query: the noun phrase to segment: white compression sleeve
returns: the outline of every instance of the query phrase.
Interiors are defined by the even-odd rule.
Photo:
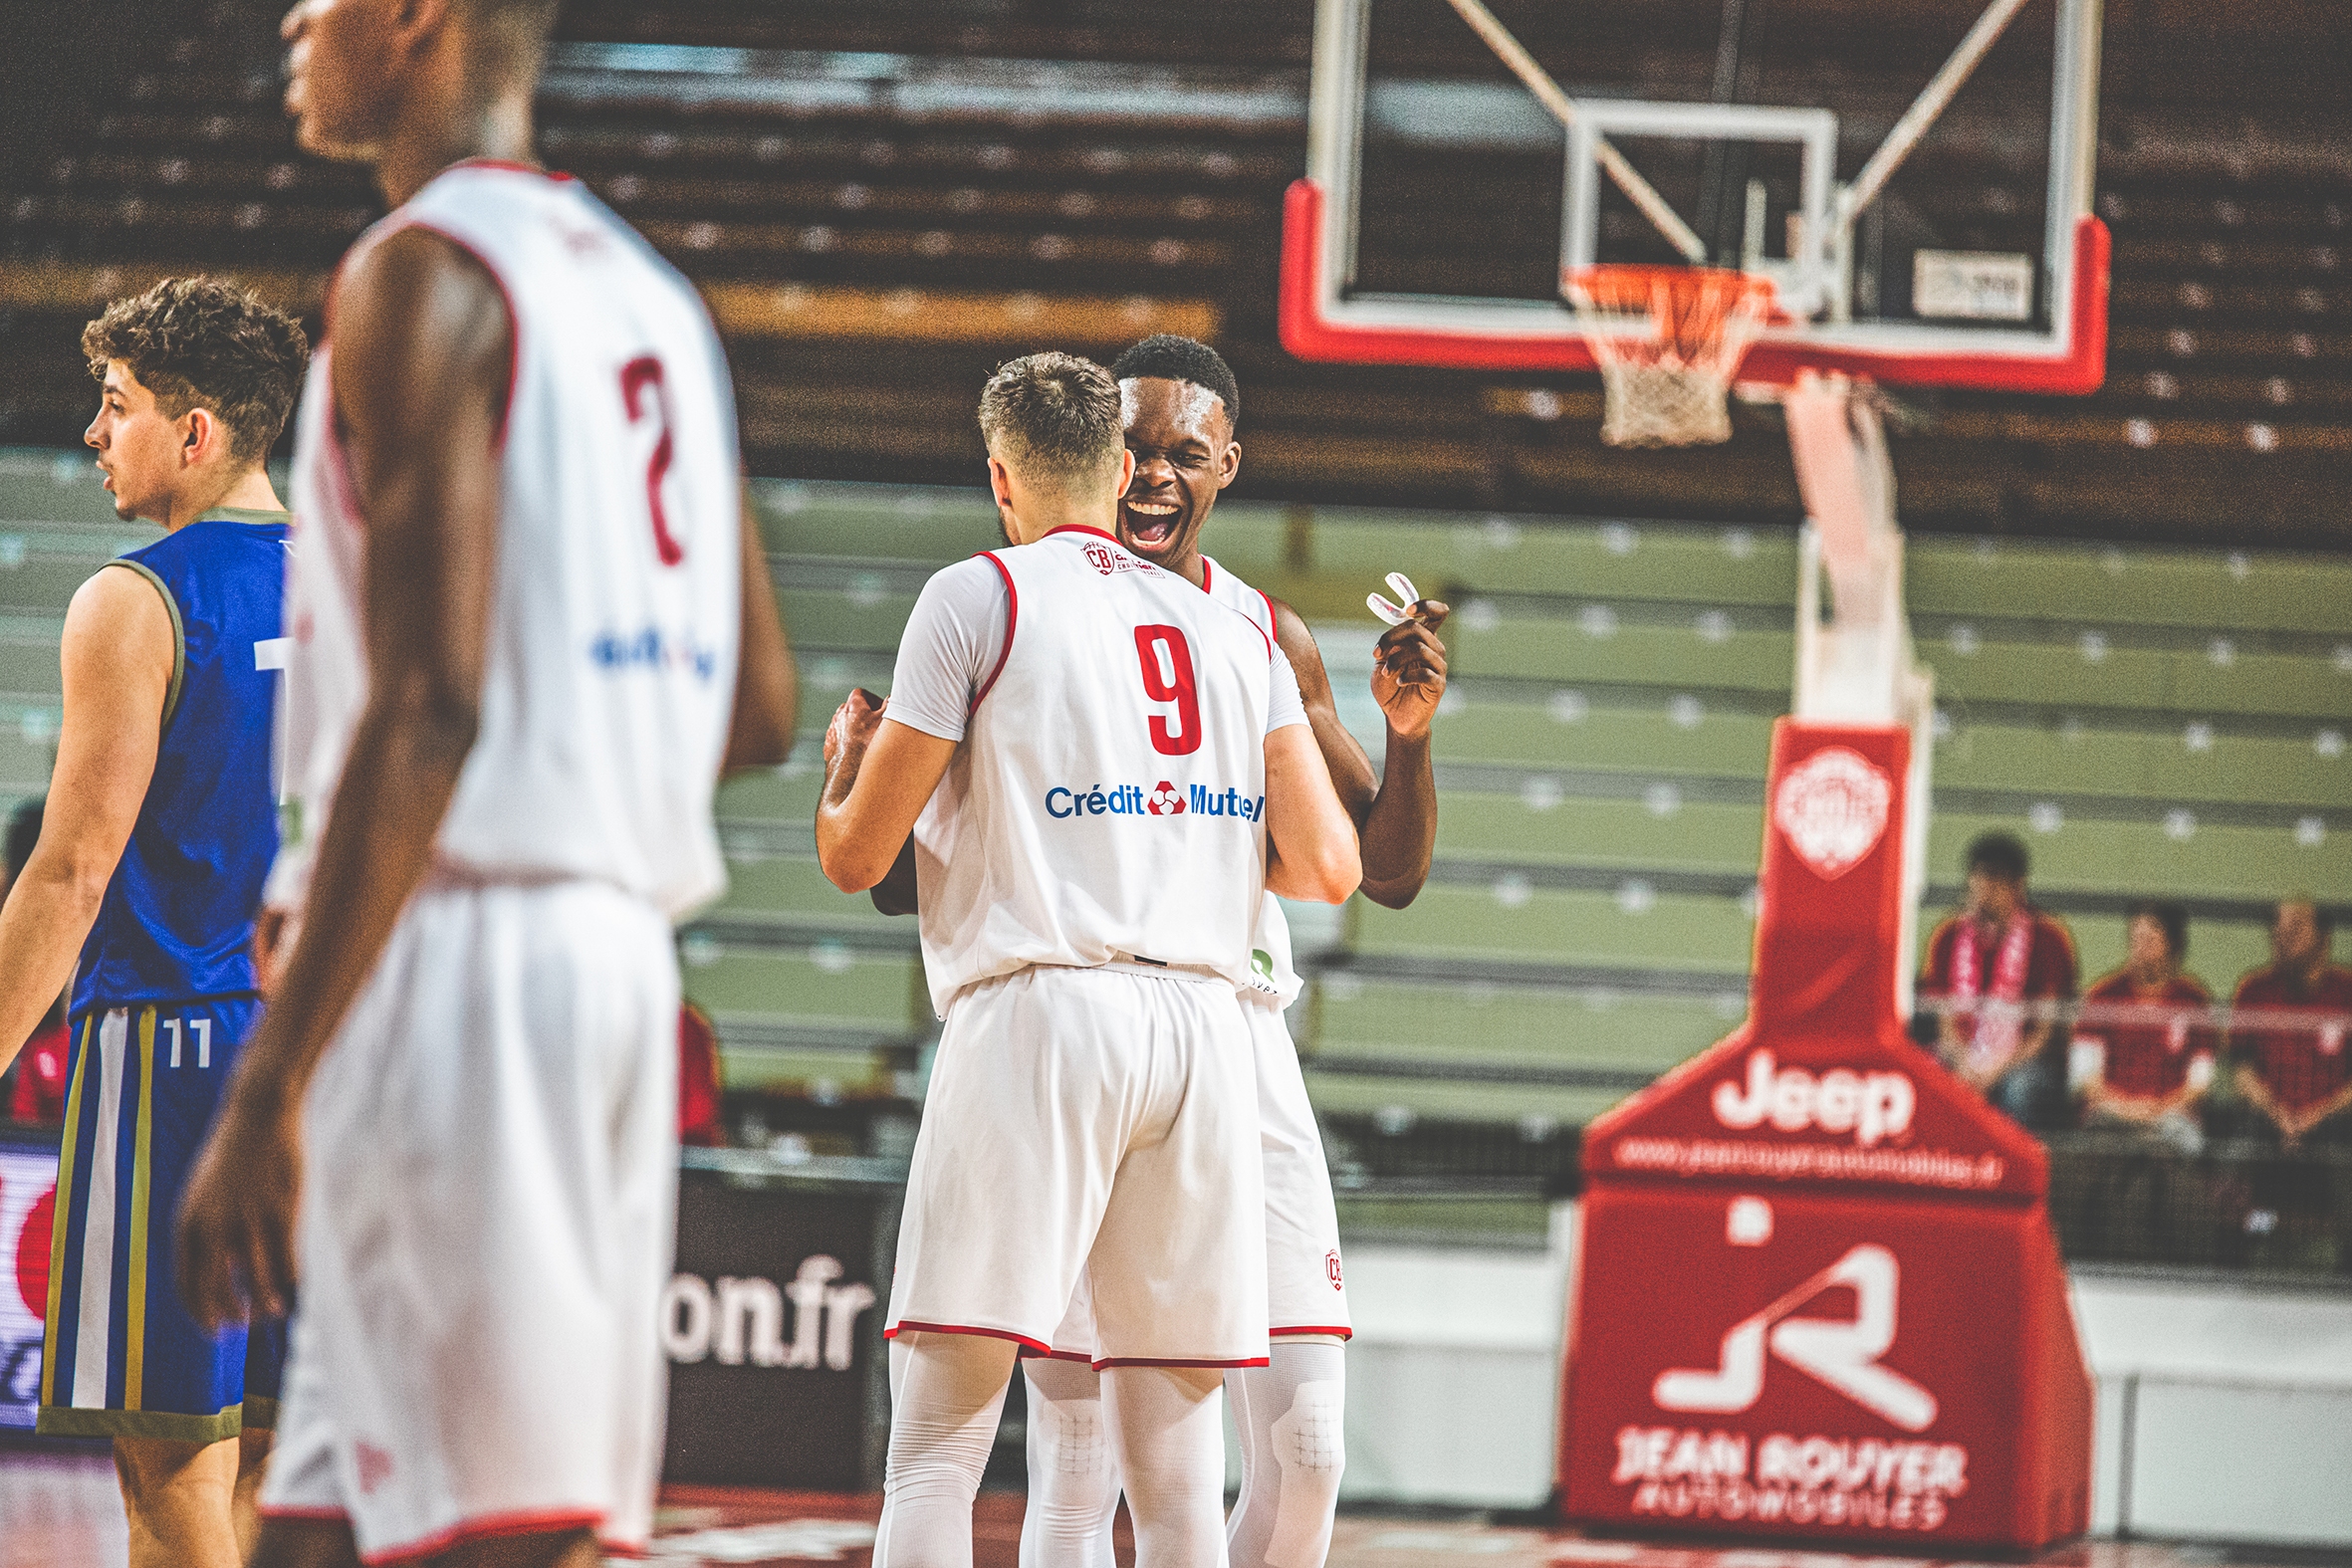
[[[1231,1568],[1322,1568],[1329,1546],[1343,1465],[1344,1351],[1337,1342],[1317,1336],[1312,1339],[1286,1337],[1273,1340],[1268,1367],[1239,1369],[1227,1375],[1227,1389],[1233,1399],[1243,1466],[1242,1488],[1229,1525]]]
[[[973,1568],[972,1507],[994,1441],[1017,1348],[1011,1341],[985,1336],[909,1332],[891,1340],[889,1350],[893,1405],[882,1517],[873,1552],[873,1568]]]
[[[1103,1369],[1104,1410],[1110,1421],[1135,1534],[1137,1568],[1227,1568],[1223,1516],[1224,1453],[1220,1372],[1212,1368],[1129,1366]]]
[[[1035,1357],[1022,1361],[1027,1380],[1029,1487],[1020,1547],[1020,1568],[1114,1568],[1113,1524],[1120,1487],[1111,1435],[1104,1410],[1101,1374],[1082,1361]]]

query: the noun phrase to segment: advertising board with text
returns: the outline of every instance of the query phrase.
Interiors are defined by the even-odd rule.
[[[1901,729],[1781,722],[1775,730],[1751,1016],[1733,1035],[1594,1122],[1586,1133],[1582,1255],[1571,1314],[1560,1474],[1567,1515],[1580,1520],[1740,1534],[2033,1547],[2080,1531],[2087,1519],[2090,1392],[2044,1204],[2048,1161],[2038,1144],[1910,1041],[1894,1008],[1907,735]]]

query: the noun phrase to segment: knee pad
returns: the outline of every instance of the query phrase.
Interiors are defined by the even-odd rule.
[[[1325,1555],[1344,1461],[1343,1421],[1343,1385],[1336,1381],[1311,1381],[1296,1385],[1291,1409],[1269,1428],[1273,1456],[1280,1472],[1279,1501],[1265,1560],[1275,1568],[1319,1568]]]
[[[1038,1438],[1039,1456],[1047,1474],[1033,1477],[1033,1483],[1047,1481],[1088,1486],[1113,1468],[1114,1460],[1110,1436],[1100,1399],[1059,1401],[1033,1397],[1028,1418]]]

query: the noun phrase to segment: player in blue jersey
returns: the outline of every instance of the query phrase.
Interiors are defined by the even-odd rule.
[[[172,280],[113,305],[83,335],[102,404],[86,435],[120,517],[161,524],[165,537],[103,567],[74,595],[61,648],[65,716],[39,841],[0,913],[0,1049],[12,1053],[71,978],[69,1087],[47,1304],[39,1431],[113,1440],[135,1567],[228,1568],[244,1559],[278,1389],[282,1324],[207,1333],[188,1315],[173,1281],[173,1220],[181,1190],[260,1006],[252,949],[254,914],[278,841],[271,750],[288,523],[263,465],[292,408],[309,356],[301,327],[242,290],[212,279]]]

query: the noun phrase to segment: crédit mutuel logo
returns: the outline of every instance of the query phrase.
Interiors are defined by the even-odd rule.
[[[1252,822],[1263,820],[1264,796],[1251,796],[1229,786],[1221,790],[1202,784],[1179,785],[1164,779],[1148,788],[1132,784],[1096,784],[1081,788],[1055,786],[1046,791],[1044,803],[1049,815],[1057,819],[1098,816],[1133,817],[1171,817],[1185,814],[1233,817]]]

